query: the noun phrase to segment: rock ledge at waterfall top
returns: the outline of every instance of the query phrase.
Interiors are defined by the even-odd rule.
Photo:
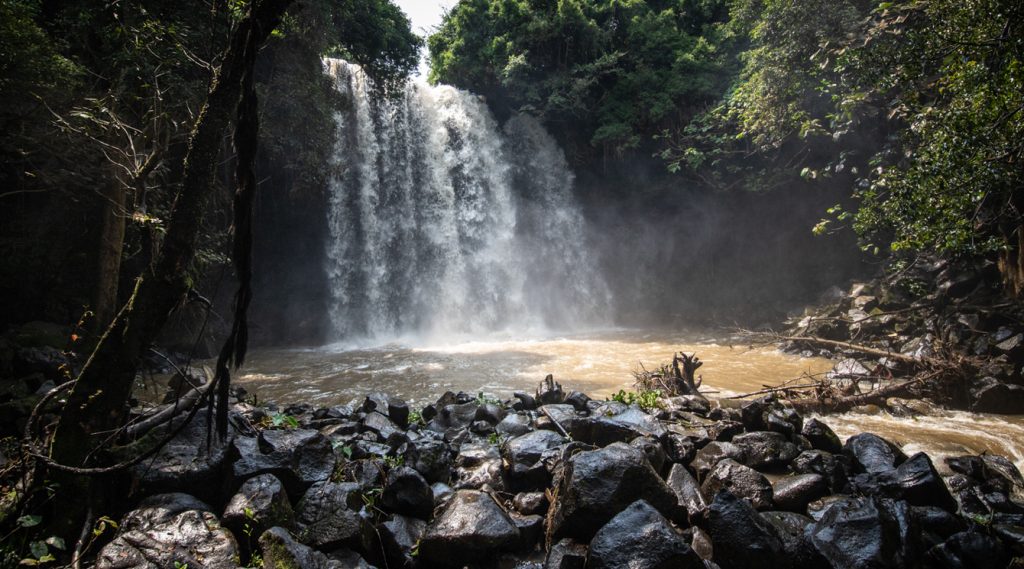
[[[634,406],[582,397],[547,388],[541,393],[500,402],[451,393],[411,415],[403,401],[378,393],[342,406],[320,409],[298,404],[282,410],[236,402],[232,408],[232,434],[228,452],[211,453],[215,464],[195,469],[223,472],[222,482],[199,488],[184,478],[178,488],[162,471],[181,467],[174,452],[159,453],[150,468],[135,472],[132,488],[145,489],[160,480],[158,495],[133,494],[117,536],[98,553],[96,568],[169,566],[238,567],[260,558],[264,567],[568,568],[572,567],[689,568],[783,567],[796,568],[1008,567],[1012,558],[1024,555],[1024,480],[1008,459],[992,456],[965,456],[946,460],[953,476],[942,478],[926,454],[907,456],[886,440],[864,433],[839,446],[827,425],[786,412],[787,426],[763,420],[781,404],[765,398],[735,409],[693,404],[682,398],[664,399],[652,415]],[[206,445],[201,429],[184,429],[177,447]],[[613,428],[620,416],[634,425],[644,423],[651,434]],[[749,427],[720,428],[723,422]]]

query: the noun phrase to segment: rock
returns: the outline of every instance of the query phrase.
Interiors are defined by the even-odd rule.
[[[666,480],[667,484],[676,497],[677,514],[672,516],[674,520],[682,522],[688,520],[691,525],[704,518],[707,508],[707,501],[697,482],[683,464],[673,464]]]
[[[731,459],[724,459],[718,463],[705,479],[701,487],[701,491],[705,497],[713,497],[723,490],[727,490],[734,495],[749,500],[755,509],[770,509],[773,503],[772,487],[769,481],[760,473]]]
[[[469,490],[459,490],[455,494],[429,527],[420,543],[419,552],[419,561],[429,567],[457,567],[495,557],[499,553],[513,549],[519,542],[519,531],[509,517],[488,494]]]
[[[817,419],[813,418],[804,423],[801,433],[811,444],[813,448],[835,454],[842,452],[842,443],[839,438],[830,427]]]
[[[338,561],[329,559],[326,555],[296,541],[287,530],[281,527],[274,527],[263,533],[259,539],[262,555],[264,569],[348,569],[349,566],[343,565]],[[173,565],[160,567],[174,567]]]
[[[398,514],[407,515],[426,520],[430,518],[434,504],[433,492],[426,480],[414,469],[403,466],[392,468],[388,474],[386,484],[381,495],[381,505],[384,510]]]
[[[829,566],[827,562],[817,550],[807,534],[807,530],[815,523],[810,518],[793,512],[772,511],[761,513],[761,518],[772,526],[782,543],[785,555],[790,559],[793,569],[816,569]]]
[[[402,430],[386,416],[376,411],[366,413],[363,423],[364,428],[379,435],[381,441],[386,441],[392,436],[402,432]]]
[[[752,432],[765,430],[767,427],[765,420],[765,416],[772,400],[768,398],[763,398],[749,402],[742,406],[740,410],[742,423],[745,429]]]
[[[673,463],[688,464],[695,458],[697,451],[697,446],[692,437],[670,432],[666,437],[664,447],[666,454],[666,459]]]
[[[516,511],[524,515],[542,515],[547,512],[548,505],[548,501],[544,492],[523,492],[516,495],[513,500],[513,505]]]
[[[926,548],[938,545],[953,535],[966,529],[965,519],[953,513],[936,507],[927,506],[923,507],[915,506],[910,509],[921,533],[922,539]]]
[[[405,455],[405,463],[409,465],[422,475],[427,481],[432,483],[449,481],[452,463],[448,445],[442,440],[424,437],[412,442]]]
[[[219,444],[215,442],[212,450],[207,447],[207,418],[205,414],[199,414],[179,433],[154,456],[131,468],[131,473],[142,495],[183,492],[197,495],[200,499],[215,503],[223,503],[230,490],[229,444]],[[162,437],[165,427],[154,432]],[[181,423],[173,422],[174,427]]]
[[[784,477],[777,480],[773,485],[773,500],[776,507],[781,510],[799,513],[806,513],[808,504],[825,496],[829,491],[829,487],[823,476],[811,473]]]
[[[537,409],[537,403],[534,397],[522,392],[514,392],[513,396],[518,402],[512,406],[516,411],[525,411]]]
[[[880,569],[916,566],[915,546],[911,541],[914,537],[913,529],[909,526],[911,517],[906,503],[879,500],[874,498],[847,498],[830,505],[810,530],[811,539],[822,556],[834,567],[857,569]]]
[[[577,412],[588,413],[589,411],[588,405],[591,400],[587,395],[578,391],[571,391],[566,396],[564,400],[565,403],[573,406]]]
[[[566,441],[562,436],[552,431],[544,430],[537,430],[510,440],[503,446],[503,454],[509,468],[509,479],[513,487],[528,490],[547,486],[548,478],[548,473],[540,459],[548,449],[557,447]]]
[[[838,362],[826,376],[828,379],[855,378],[867,377],[871,375],[871,371],[857,360],[853,358],[848,358]]]
[[[628,505],[641,498],[659,508],[663,515],[670,515],[677,501],[675,495],[653,469],[642,451],[622,443],[615,443],[602,449],[578,453],[565,461],[556,481],[556,499],[549,511],[547,543],[553,543],[564,537],[587,540],[601,527]]]
[[[580,543],[568,538],[565,538],[556,543],[549,551],[544,565],[545,569],[585,569],[588,548],[586,544]]]
[[[1000,540],[985,534],[975,531],[957,533],[941,544],[928,551],[927,558],[936,568],[949,569],[1000,568],[1009,567],[1012,554]]]
[[[276,526],[291,526],[294,519],[294,513],[283,486],[277,478],[270,474],[263,474],[247,480],[230,500],[225,508],[222,518],[224,525],[231,529],[244,542],[242,536],[257,537],[270,528]]]
[[[285,486],[291,496],[301,495],[312,483],[329,479],[334,471],[336,460],[330,440],[317,431],[305,429],[262,430],[259,438],[247,437],[235,437],[234,444],[240,457],[233,465],[233,472],[237,479],[247,479],[260,474],[274,474]]]
[[[724,442],[712,442],[698,450],[690,466],[696,471],[699,480],[705,479],[708,473],[716,466],[718,462],[727,458],[741,463],[745,462],[746,458],[744,449],[735,444]]]
[[[732,443],[744,450],[745,459],[744,464],[755,469],[768,469],[784,467],[800,453],[796,445],[788,441],[781,433],[762,431],[742,434],[733,438]]]
[[[178,493],[152,495],[122,519],[116,537],[99,552],[96,559],[96,569],[141,569],[173,567],[194,563],[197,559],[202,560],[202,566],[211,569],[233,569],[237,567],[238,549],[234,537],[219,521],[206,504],[189,495]]]
[[[957,504],[926,454],[918,452],[894,470],[871,474],[862,474],[854,478],[853,484],[857,491],[865,495],[879,495],[904,500],[915,506],[932,506],[955,512],[957,508]]]
[[[648,437],[639,437],[634,439],[628,444],[643,451],[648,460],[656,472],[660,474],[664,472],[664,468],[667,458],[665,451],[661,444],[655,439]]]
[[[775,569],[787,569],[791,567],[791,561],[786,554],[781,540],[772,527],[744,500],[726,490],[717,494],[709,508],[706,529],[714,545],[714,561],[720,566],[731,569],[757,569],[768,567]]]
[[[432,423],[436,421],[446,428],[464,428],[469,426],[475,419],[477,409],[479,405],[478,401],[473,400],[468,402],[459,404],[451,404],[441,407],[439,415]]]
[[[534,550],[543,534],[544,524],[544,518],[540,515],[533,514],[525,515],[513,511],[508,513],[511,520],[518,530],[520,535],[519,544],[516,549],[523,550]]]
[[[844,446],[844,453],[852,458],[856,467],[862,472],[877,473],[895,469],[899,464],[906,460],[905,454],[893,444],[878,436],[870,433],[862,433],[849,438]]]
[[[971,406],[971,411],[1003,414],[1019,414],[1024,413],[1024,386],[1001,383],[996,383],[982,388],[974,395],[975,399]]]
[[[617,568],[642,569],[704,569],[703,562],[682,537],[674,531],[668,520],[649,504],[639,499],[618,514],[596,533],[590,544],[587,567],[595,569]]]
[[[474,421],[482,421],[492,426],[498,424],[505,417],[506,413],[504,409],[493,403],[485,403],[478,407],[474,416]]]
[[[492,445],[484,443],[470,443],[462,446],[459,454],[456,458],[456,467],[454,471],[453,486],[457,489],[480,489],[485,487],[499,491],[504,491],[507,486],[504,476],[503,462],[498,450]]]
[[[660,439],[667,433],[666,429],[659,421],[636,406],[631,406],[620,412],[610,416],[603,414],[599,414],[581,419],[573,428],[566,427],[574,439],[583,442],[597,446],[606,446],[615,442],[628,442],[638,437],[646,436]]]
[[[721,419],[704,427],[710,439],[721,442],[725,442],[732,441],[733,437],[744,432],[744,427],[742,423],[725,419]]]
[[[337,483],[328,481],[315,483],[306,493],[299,502],[296,509],[296,535],[302,543],[320,549],[332,549],[358,546],[365,521],[357,511],[353,510],[361,500],[359,493],[359,486],[353,483]]]
[[[820,450],[803,451],[790,465],[795,474],[819,474],[823,476],[830,490],[836,493],[841,492],[845,489],[848,479],[846,466],[850,459],[846,456],[841,454],[836,455]]]
[[[530,418],[523,414],[513,413],[505,416],[495,427],[497,433],[512,437],[520,436],[530,432],[532,429],[531,424],[532,422]]]
[[[539,385],[536,394],[536,400],[540,405],[553,404],[559,404],[563,402],[565,397],[562,387],[559,383],[555,382],[552,375],[548,375]]]
[[[378,526],[382,547],[387,562],[384,566],[401,567],[410,567],[415,564],[416,556],[415,549],[426,531],[427,523],[420,519],[399,515],[395,515],[392,519],[383,523]]]

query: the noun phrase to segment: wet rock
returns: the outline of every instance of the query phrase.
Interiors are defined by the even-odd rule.
[[[247,479],[260,474],[274,474],[284,484],[290,495],[294,496],[299,495],[314,482],[327,480],[334,471],[336,459],[329,439],[317,431],[305,429],[263,430],[259,438],[249,437],[236,437],[234,444],[240,457],[233,465],[234,476],[238,479]]]
[[[649,437],[639,437],[630,441],[629,445],[642,450],[652,466],[659,474],[664,472],[664,468],[667,458],[663,446],[656,440]]]
[[[519,532],[520,536],[519,543],[516,549],[523,550],[531,550],[535,548],[543,534],[544,519],[541,515],[533,514],[524,515],[514,511],[507,513]]]
[[[639,499],[618,514],[596,533],[590,544],[587,567],[597,569],[628,567],[632,569],[704,569],[704,564],[700,558],[657,510],[645,501]]]
[[[761,512],[761,518],[773,527],[776,534],[781,540],[785,554],[791,561],[793,569],[816,569],[829,566],[828,564],[815,547],[809,537],[807,531],[814,523],[812,519],[798,513],[781,511]]]
[[[526,434],[532,430],[531,424],[532,420],[527,416],[523,414],[514,413],[506,415],[496,426],[495,429],[497,433],[511,437],[515,437]]]
[[[701,491],[705,497],[713,497],[723,490],[727,490],[734,495],[749,500],[755,509],[770,509],[773,503],[772,487],[769,481],[760,473],[731,459],[724,459],[718,463],[705,479],[701,487]]]
[[[767,429],[767,425],[765,421],[765,416],[771,404],[772,400],[768,398],[763,398],[746,403],[740,410],[742,423],[745,429],[749,431],[761,431]]]
[[[673,463],[688,464],[695,458],[697,451],[697,445],[693,438],[677,433],[670,433],[666,436],[664,448],[666,453],[666,459]]]
[[[871,371],[857,360],[853,358],[847,358],[837,363],[827,375],[827,379],[855,379],[863,377],[867,377],[871,375]]]
[[[703,519],[708,507],[707,502],[696,480],[682,464],[673,464],[665,481],[676,497],[677,514],[673,515],[673,519],[681,522],[688,520],[691,524]]]
[[[365,521],[354,508],[360,500],[358,484],[350,483],[336,483],[327,481],[314,484],[306,493],[299,502],[296,509],[296,535],[302,543],[320,549],[333,549],[345,547],[355,547],[359,544]]]
[[[830,427],[817,419],[813,418],[805,422],[800,432],[810,442],[814,449],[820,450],[835,454],[842,452],[842,443],[839,438]]]
[[[547,511],[548,505],[548,501],[544,492],[523,492],[516,495],[513,500],[513,505],[516,511],[524,515],[542,515]]]
[[[926,548],[940,544],[951,536],[966,529],[966,525],[964,519],[954,513],[936,507],[924,506],[913,506],[911,511],[919,529]]]
[[[777,480],[773,486],[773,498],[775,506],[781,510],[800,513],[806,513],[808,504],[825,496],[829,491],[828,485],[821,475],[812,473],[784,477]]]
[[[682,395],[668,398],[665,403],[670,411],[683,411],[697,414],[698,415],[706,415],[710,410],[710,403],[704,396],[690,395]]]
[[[774,432],[763,431],[742,434],[734,437],[732,443],[744,450],[745,459],[744,464],[755,469],[768,469],[784,467],[800,453],[796,445],[788,441],[784,435]]]
[[[223,503],[231,488],[229,456],[230,444],[219,444],[214,442],[212,450],[207,445],[207,419],[204,414],[196,417],[152,458],[132,467],[131,472],[142,495],[180,492],[189,493],[212,503]]]
[[[783,543],[770,524],[763,519],[751,506],[748,502],[726,490],[716,495],[709,509],[706,525],[706,529],[714,545],[714,560],[720,566],[732,569],[757,569],[768,567],[775,569],[787,569],[791,567],[791,560],[786,554]]]
[[[379,435],[381,441],[386,441],[392,436],[401,432],[400,428],[386,416],[378,412],[368,412],[363,420],[364,428]]]
[[[589,417],[579,418],[572,427],[567,427],[573,439],[597,446],[606,446],[615,442],[628,442],[638,437],[648,436],[661,439],[666,433],[665,428],[658,420],[644,412],[638,407],[632,406],[612,415],[600,411]]]
[[[906,503],[870,498],[847,498],[830,506],[810,530],[811,539],[820,553],[834,567],[862,569],[914,567],[916,563],[916,529],[911,524],[912,518]]]
[[[497,425],[506,416],[506,411],[501,407],[493,403],[485,403],[477,408],[474,418],[475,421],[483,421],[490,425]]]
[[[189,495],[178,493],[156,495],[148,498],[122,519],[116,537],[99,552],[96,561],[96,569],[147,569],[151,567],[172,567],[191,564],[208,568],[213,569],[233,569],[237,568],[238,547],[231,533],[223,527],[207,505]]]
[[[259,539],[262,555],[264,569],[291,569],[295,568],[310,569],[345,569],[349,566],[344,565],[339,561],[329,559],[325,554],[298,542],[283,527],[274,527],[263,533]],[[168,565],[160,567],[173,567],[173,565]]]
[[[859,471],[873,473],[883,472],[895,469],[899,464],[906,460],[906,455],[896,446],[882,438],[870,433],[862,433],[849,438],[844,446],[844,453],[852,458]]]
[[[473,400],[463,403],[446,405],[441,408],[438,416],[431,424],[436,422],[446,428],[467,428],[475,419],[479,403]]]
[[[847,465],[850,459],[844,455],[839,454],[835,455],[824,451],[812,450],[803,452],[792,461],[791,468],[795,474],[819,474],[824,478],[832,492],[843,492],[848,482]]]
[[[858,492],[867,495],[880,495],[905,500],[914,506],[934,506],[950,511],[956,511],[957,505],[942,479],[935,469],[929,457],[923,453],[917,453],[894,470],[871,474],[862,474],[854,478],[853,485]]]
[[[277,478],[270,474],[265,474],[247,480],[230,500],[225,509],[222,518],[224,525],[231,529],[236,536],[250,535],[254,537],[258,536],[268,529],[275,526],[290,526],[294,519],[294,513],[283,486]]]
[[[544,565],[545,569],[584,569],[586,564],[587,550],[587,545],[568,538],[565,538],[556,543],[549,551]]]
[[[565,440],[562,436],[552,431],[544,430],[537,430],[510,440],[504,445],[503,454],[509,466],[509,478],[514,488],[532,489],[546,486],[548,481],[548,473],[545,467],[541,462],[541,458],[547,450],[561,445]]]
[[[745,427],[740,422],[723,419],[706,426],[705,429],[709,437],[713,440],[723,442],[731,441],[737,435],[743,433]]]
[[[982,388],[974,395],[975,399],[971,406],[971,411],[1003,414],[1017,414],[1024,413],[1024,386],[1002,383],[996,383]]]
[[[452,463],[448,445],[442,440],[425,437],[417,440],[410,445],[405,455],[405,463],[409,465],[422,475],[427,481],[432,483],[449,481]]]
[[[578,391],[572,391],[568,394],[567,394],[564,400],[565,403],[573,406],[577,412],[585,413],[589,413],[589,409],[588,405],[591,400],[587,395]]]
[[[949,569],[970,569],[986,567],[993,568],[1004,568],[1010,565],[1012,554],[1000,540],[979,532],[961,532],[952,536],[943,543],[929,550],[926,557],[936,568]]]
[[[416,518],[399,515],[395,515],[391,520],[386,521],[378,526],[382,547],[387,561],[386,566],[397,567],[410,567],[414,565],[416,557],[415,552],[416,547],[426,531],[427,522]]]
[[[420,544],[419,553],[420,562],[430,567],[458,567],[493,557],[500,553],[516,547],[520,538],[518,529],[509,517],[488,494],[469,490],[460,490],[455,494],[429,527]]]
[[[720,461],[728,458],[741,463],[745,462],[746,458],[745,451],[737,445],[725,442],[712,442],[698,450],[690,466],[696,471],[699,480],[705,479],[707,475]]]
[[[553,380],[553,376],[549,374],[539,385],[536,394],[535,398],[540,405],[555,404],[563,403],[565,396],[561,385]]]
[[[367,397],[363,406],[363,410],[368,413],[375,411],[388,417],[395,425],[401,429],[407,429],[409,425],[408,421],[410,409],[406,401],[395,396],[378,393],[374,393]]]
[[[528,394],[521,392],[514,392],[513,397],[518,401],[513,406],[514,409],[518,411],[523,411],[536,409],[538,405],[535,398]]]
[[[431,516],[434,504],[433,493],[427,481],[415,470],[409,467],[401,466],[390,470],[387,477],[387,482],[381,494],[381,506],[387,511],[410,516],[426,520]]]
[[[676,499],[672,491],[652,468],[642,451],[621,443],[615,443],[602,449],[579,453],[566,460],[556,482],[557,488],[556,499],[549,513],[548,542],[552,543],[563,537],[571,537],[586,540],[626,506],[639,499],[643,499],[659,508],[662,514],[670,515]]]
[[[504,491],[507,486],[504,476],[503,464],[498,449],[492,445],[484,443],[471,443],[462,446],[459,454],[456,458],[456,467],[454,471],[453,486],[457,489],[477,489],[488,488],[493,490]]]

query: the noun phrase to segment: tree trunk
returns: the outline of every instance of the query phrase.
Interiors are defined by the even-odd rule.
[[[91,328],[98,336],[111,324],[117,310],[119,279],[126,224],[125,217],[126,192],[117,179],[113,179],[102,193],[103,206],[97,265],[97,274],[93,302],[94,319]]]
[[[102,464],[102,449],[114,442],[114,434],[124,423],[129,399],[139,360],[190,288],[192,281],[191,267],[205,207],[215,185],[215,172],[223,135],[239,102],[243,78],[252,60],[250,53],[259,48],[279,22],[291,0],[256,0],[250,6],[249,13],[233,32],[219,68],[214,74],[208,96],[190,136],[184,167],[182,187],[173,205],[167,232],[158,258],[137,281],[134,292],[101,339],[80,373],[58,421],[50,449],[50,457],[54,462],[71,467],[86,467]],[[80,523],[80,515],[86,507],[80,496],[88,496],[88,479],[62,472],[58,477],[67,500],[60,501],[69,524]],[[66,512],[75,503],[81,512]]]

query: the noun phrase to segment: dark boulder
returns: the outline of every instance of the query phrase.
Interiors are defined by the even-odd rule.
[[[362,409],[365,413],[370,413],[375,411],[386,416],[398,427],[403,430],[409,428],[408,420],[410,412],[410,408],[406,402],[400,398],[382,393],[379,392],[368,395],[363,404]]]
[[[492,445],[485,443],[469,443],[462,446],[455,462],[456,466],[452,484],[455,489],[481,489],[486,488],[498,491],[505,491],[507,487],[504,475],[503,462],[498,449]]]
[[[430,518],[434,504],[433,492],[429,484],[416,470],[403,466],[392,468],[388,474],[386,483],[381,494],[381,506],[385,510],[393,513],[407,515],[426,520]]]
[[[898,447],[886,440],[871,433],[862,433],[849,438],[846,442],[843,450],[845,454],[853,459],[855,466],[859,472],[868,472],[873,473],[889,471],[894,469],[906,459],[905,455]]]
[[[235,437],[234,444],[240,457],[233,465],[235,478],[244,480],[260,474],[273,473],[285,486],[291,496],[301,495],[309,486],[316,482],[328,479],[334,471],[336,459],[330,440],[317,431],[304,429],[263,430],[258,437]]]
[[[755,509],[768,509],[772,507],[773,501],[773,492],[771,483],[760,473],[731,459],[724,459],[718,463],[705,479],[701,487],[704,496],[712,498],[722,491],[727,490],[732,494],[750,501]]]
[[[362,423],[364,428],[378,435],[380,441],[385,442],[391,437],[402,432],[402,429],[387,416],[377,411],[367,413]]]
[[[814,523],[812,519],[796,513],[779,511],[761,512],[762,519],[771,525],[782,542],[786,556],[791,560],[793,569],[816,569],[829,566],[827,562],[816,549],[808,534],[808,530]]]
[[[546,513],[548,506],[548,501],[545,492],[523,492],[516,495],[513,500],[513,506],[518,513],[525,515],[542,515]]]
[[[545,452],[552,448],[560,446],[566,440],[556,432],[545,430],[536,430],[509,440],[503,447],[502,451],[508,468],[509,481],[515,489],[529,490],[542,488],[547,486],[549,475],[541,459]]]
[[[494,558],[500,553],[513,549],[519,544],[520,536],[517,527],[500,506],[486,493],[468,490],[459,490],[454,495],[428,528],[420,543],[419,552],[419,561],[429,567],[458,567]]]
[[[233,569],[237,567],[238,549],[234,537],[219,521],[207,505],[189,495],[178,493],[151,496],[140,503],[138,508],[128,513],[121,521],[117,535],[96,556],[96,569],[142,569],[172,567],[187,565],[212,569]]]
[[[654,470],[641,450],[622,443],[616,443],[602,449],[578,453],[565,461],[556,481],[556,499],[549,511],[549,519],[547,541],[552,544],[565,536],[586,540],[613,517],[634,501],[642,499],[656,506],[665,515],[670,515],[677,501],[675,495]]]
[[[694,469],[699,480],[704,480],[709,472],[721,461],[728,458],[740,463],[744,463],[746,459],[746,455],[744,449],[734,444],[725,442],[710,442],[702,448],[698,450],[690,466]]]
[[[819,474],[824,478],[831,491],[835,493],[842,492],[847,485],[848,480],[847,471],[847,465],[851,459],[844,455],[835,455],[825,451],[817,450],[811,450],[803,452],[794,459],[791,464],[792,471],[797,474]]]
[[[283,486],[277,478],[270,474],[264,474],[247,480],[230,500],[225,508],[222,518],[224,525],[231,529],[236,536],[244,542],[243,536],[255,538],[271,527],[278,526],[290,526],[294,519],[294,513]]]
[[[693,523],[703,519],[707,509],[707,502],[696,480],[682,464],[674,464],[670,470],[666,483],[676,496],[676,513],[672,516],[674,520],[681,522],[686,521]]]
[[[799,451],[794,443],[789,442],[785,436],[776,432],[761,431],[746,433],[736,436],[731,440],[733,444],[743,449],[745,457],[744,464],[755,469],[770,469],[784,467],[798,455]]]
[[[420,519],[395,514],[391,520],[386,521],[378,526],[382,549],[386,558],[385,566],[396,567],[410,567],[414,565],[417,554],[415,549],[425,533],[428,523]]]
[[[562,404],[565,398],[565,395],[561,385],[553,380],[553,375],[548,375],[539,385],[537,389],[535,399],[540,405],[555,404]]]
[[[1017,414],[1024,413],[1024,386],[1004,383],[994,383],[978,390],[971,405],[971,410],[975,412],[982,412],[1002,414]]]
[[[589,409],[588,405],[591,400],[586,394],[578,391],[572,391],[565,396],[564,403],[571,405],[575,408],[577,412],[588,413]]]
[[[353,483],[337,483],[328,481],[315,484],[309,489],[296,506],[296,535],[302,543],[320,549],[333,549],[345,547],[355,547],[359,545],[366,520],[353,508],[358,507],[361,500],[359,486]]]
[[[496,432],[503,435],[514,437],[526,434],[532,430],[532,421],[526,414],[512,413],[505,416],[495,427]]]
[[[926,559],[937,569],[965,569],[988,568],[1002,568],[1009,567],[1013,555],[1001,541],[993,537],[976,531],[971,532],[961,532],[953,535],[943,543],[934,547],[927,552]]]
[[[778,509],[802,514],[806,513],[808,504],[825,496],[829,491],[828,484],[821,475],[812,473],[789,476],[778,479],[773,485],[773,496],[774,504]]]
[[[422,475],[430,483],[448,482],[451,472],[452,461],[449,447],[442,439],[423,436],[410,444],[407,448],[404,458],[405,464],[409,465]]]
[[[259,539],[262,555],[264,569],[355,569],[343,564],[339,561],[329,559],[325,554],[298,542],[283,527],[274,527],[263,533]],[[172,565],[160,567],[175,567]]]
[[[211,503],[223,504],[231,489],[229,454],[231,443],[221,444],[214,442],[212,448],[208,447],[208,422],[204,413],[195,418],[154,456],[131,468],[131,474],[142,495],[183,492],[191,494]],[[176,420],[173,425],[179,424]]]
[[[831,505],[810,530],[810,536],[817,549],[833,567],[856,569],[891,569],[917,566],[917,529],[907,503],[875,498],[848,498]]]
[[[478,407],[474,416],[474,421],[482,421],[492,426],[496,425],[502,421],[506,415],[505,409],[493,403],[488,403],[483,404]]]
[[[674,530],[666,518],[647,502],[639,499],[618,514],[596,533],[590,544],[587,567],[595,569],[629,568],[634,569],[704,569],[703,561],[691,548],[685,539]]]
[[[588,548],[585,543],[580,543],[569,538],[564,538],[551,547],[547,555],[544,569],[585,569]]]
[[[804,423],[801,433],[811,444],[813,448],[835,454],[842,452],[843,446],[839,438],[829,426],[813,417]]]
[[[748,502],[726,490],[716,495],[709,509],[705,528],[714,544],[714,561],[725,569],[757,569],[768,567],[775,569],[789,569],[792,565],[781,540],[772,526],[755,511]]]
[[[650,437],[639,437],[630,441],[629,445],[642,450],[656,472],[660,473],[664,473],[667,459],[666,453],[663,447],[657,440]]]
[[[905,500],[915,506],[934,506],[950,511],[956,511],[957,505],[944,482],[935,469],[929,457],[923,453],[917,453],[894,470],[871,474],[862,474],[855,477],[852,483],[856,491],[865,495],[876,495]]]

